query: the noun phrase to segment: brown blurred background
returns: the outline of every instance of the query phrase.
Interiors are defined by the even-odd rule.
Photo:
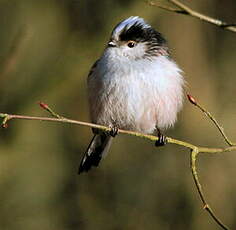
[[[189,165],[189,151],[173,144],[157,150],[152,143],[138,138],[120,135],[116,138],[109,154],[99,167],[86,174],[77,175],[78,164],[92,136],[90,129],[74,125],[19,120],[10,122],[8,129],[0,129],[0,230],[75,230],[115,230],[126,229],[147,230],[220,229],[203,209],[191,176]],[[144,18],[167,38],[174,58],[183,69],[188,83],[188,91],[203,105],[211,111],[222,125],[229,136],[236,141],[236,73],[235,69],[236,59],[236,34],[223,30],[190,17],[170,13],[148,5],[142,0],[44,0],[40,1],[26,0],[0,0],[0,112],[31,115],[48,116],[37,104],[38,100],[47,103],[60,114],[71,118],[85,121],[89,121],[86,86],[86,80],[89,69],[102,52],[114,25],[123,19],[132,15],[138,15]],[[232,229],[236,229],[236,166],[236,152],[217,155],[201,155],[199,161],[199,175],[209,202],[218,214]],[[173,130],[168,130],[167,135],[203,146],[225,146],[222,138],[207,118],[187,101],[183,110],[179,115],[179,121]],[[196,0],[186,3],[199,11],[229,22],[236,21],[236,0]]]

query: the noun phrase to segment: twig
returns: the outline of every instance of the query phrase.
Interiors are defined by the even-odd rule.
[[[183,14],[191,16],[197,18],[201,20],[217,26],[223,29],[228,30],[232,32],[236,32],[236,24],[234,23],[227,23],[221,20],[205,15],[194,10],[182,3],[177,0],[166,0],[178,8],[173,8],[168,6],[160,5],[159,3],[151,1],[149,1],[149,4],[152,6],[156,6],[162,9],[172,12],[180,14]]]
[[[53,117],[55,117],[59,119],[63,119],[63,117],[53,111],[48,105],[43,102],[39,102],[39,106],[43,109],[50,113]]]
[[[227,226],[223,224],[223,223],[216,215],[207,202],[205,196],[203,192],[202,187],[198,178],[197,170],[196,165],[197,156],[199,152],[199,149],[197,148],[191,150],[191,154],[190,161],[191,169],[194,181],[196,186],[202,202],[204,206],[204,210],[206,210],[216,222],[216,223],[224,229],[227,230],[228,228]],[[190,103],[199,108],[213,123],[219,131],[227,144],[230,146],[235,146],[235,144],[229,140],[229,139],[226,135],[223,129],[224,128],[220,126],[218,122],[210,112],[209,112],[198,103],[194,97],[193,97],[189,94],[187,94],[187,97]]]
[[[191,170],[193,178],[199,194],[200,196],[201,202],[202,200],[204,210],[206,210],[216,222],[217,224],[223,228],[223,229],[228,230],[228,227],[224,225],[222,221],[218,218],[207,202],[205,196],[203,192],[202,187],[198,178],[198,176],[196,166],[196,162],[198,153],[199,153],[197,148],[191,150],[190,159]]]
[[[3,126],[7,124],[10,120],[17,119],[42,121],[55,122],[56,122],[79,125],[88,127],[95,128],[105,131],[111,131],[111,128],[106,126],[96,124],[87,122],[70,119],[64,117],[62,118],[58,118],[42,117],[32,116],[20,115],[12,114],[0,113],[0,118],[4,119],[3,120],[1,124]],[[174,144],[181,146],[182,146],[191,150],[194,149],[198,149],[199,154],[200,153],[211,153],[213,154],[225,152],[230,152],[236,150],[236,146],[231,146],[223,148],[215,148],[203,147],[197,146],[188,142],[183,141],[175,139],[170,137],[166,137],[167,139],[167,143]],[[158,137],[153,135],[145,134],[128,130],[118,129],[118,133],[120,134],[124,134],[143,138],[154,142],[158,140]]]
[[[236,145],[236,143],[231,142],[225,133],[223,128],[214,117],[213,115],[202,106],[189,94],[187,94],[188,99],[191,103],[197,107],[211,120],[218,130],[224,139],[226,143],[230,146],[232,146]]]

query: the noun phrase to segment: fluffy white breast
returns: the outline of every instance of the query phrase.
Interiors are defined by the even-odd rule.
[[[182,105],[184,81],[180,70],[176,64],[166,56],[162,56],[156,57],[151,61],[147,59],[142,59],[133,61],[129,61],[125,58],[113,55],[112,51],[106,51],[99,61],[95,70],[88,80],[90,109],[92,120],[97,123],[107,125],[117,124],[120,128],[134,130],[146,133],[152,133],[156,126],[161,129],[166,128],[173,125],[176,120],[178,111],[181,109]]]

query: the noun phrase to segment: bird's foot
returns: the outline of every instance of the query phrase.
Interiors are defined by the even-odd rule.
[[[158,147],[163,146],[167,144],[167,140],[166,136],[162,134],[159,132],[158,135],[158,140],[155,142],[155,146]]]
[[[109,135],[113,137],[115,137],[118,133],[118,127],[115,125],[111,125],[110,128]]]

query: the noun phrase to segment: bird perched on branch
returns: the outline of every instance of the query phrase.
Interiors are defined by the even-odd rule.
[[[94,136],[81,162],[79,169],[79,173],[90,170],[92,166],[98,166],[99,162],[106,154],[109,148],[118,128],[150,134],[156,132],[159,138],[156,145],[165,145],[165,138],[160,131],[170,127],[176,122],[177,114],[182,106],[184,81],[181,70],[169,55],[167,44],[163,36],[141,18],[132,16],[118,23],[113,30],[109,41],[101,57],[95,63],[92,67],[88,76],[88,89],[90,112],[92,122],[98,124],[113,127],[112,132],[106,132],[99,130],[93,129]]]

